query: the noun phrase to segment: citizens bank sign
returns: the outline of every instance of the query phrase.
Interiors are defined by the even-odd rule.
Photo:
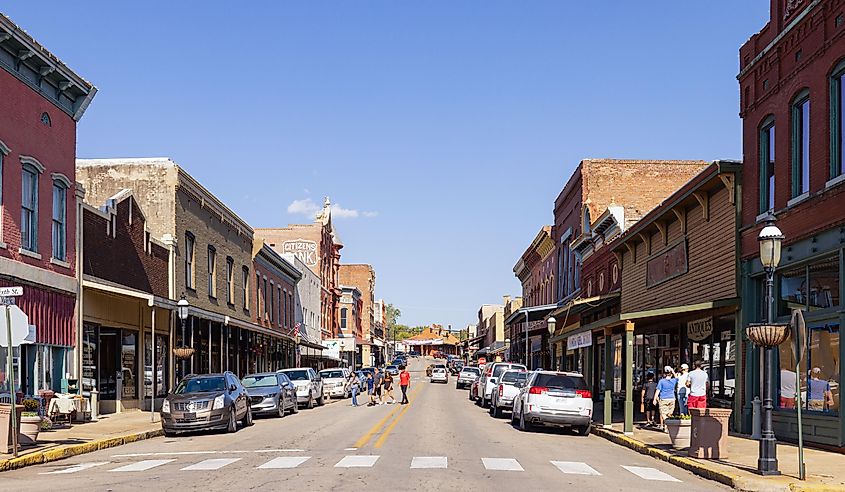
[[[313,241],[301,239],[289,241],[283,242],[283,253],[292,253],[308,266],[311,267],[316,266],[318,262],[317,251],[317,243]]]

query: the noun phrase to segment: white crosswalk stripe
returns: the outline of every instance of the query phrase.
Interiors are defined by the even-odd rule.
[[[448,461],[446,456],[442,457],[413,457],[410,467],[412,469],[446,469]]]
[[[223,467],[238,461],[242,458],[213,458],[211,459],[207,459],[189,466],[180,469],[182,470],[217,470]]]
[[[659,481],[681,482],[681,480],[675,478],[657,469],[648,467],[628,466],[623,466],[621,467],[641,478],[648,480]]]
[[[74,473],[92,468],[110,463],[111,462],[106,461],[104,462],[96,462],[79,464],[75,465],[59,470],[48,472],[38,473],[43,475],[50,474],[65,474]]]
[[[580,462],[554,461],[550,462],[562,472],[566,474],[591,475],[602,475],[600,473],[586,463]]]
[[[295,468],[310,459],[310,457],[277,457],[259,466],[258,469],[286,469]]]
[[[347,455],[336,464],[334,466],[337,468],[366,467],[372,467],[378,460],[380,456],[364,455]]]
[[[144,460],[109,470],[111,472],[131,472],[144,471],[172,462],[176,459],[162,459],[160,460]]]
[[[487,470],[504,471],[525,471],[516,459],[508,458],[482,458],[482,462]]]

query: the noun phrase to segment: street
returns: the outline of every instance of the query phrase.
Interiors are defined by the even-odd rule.
[[[234,434],[198,434],[143,441],[3,474],[3,490],[42,491],[58,487],[64,490],[236,490],[281,487],[303,490],[349,490],[366,487],[372,490],[475,490],[491,486],[537,490],[558,490],[568,485],[587,490],[653,490],[657,487],[682,487],[686,490],[717,490],[725,488],[668,464],[628,450],[596,436],[579,437],[564,431],[536,431],[524,434],[510,426],[510,419],[494,419],[467,399],[466,390],[456,390],[453,376],[447,385],[429,383],[422,368],[430,359],[411,359],[411,404],[352,408],[348,399],[281,418],[257,418],[255,424]]]

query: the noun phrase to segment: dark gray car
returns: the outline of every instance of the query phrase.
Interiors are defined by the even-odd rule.
[[[229,432],[236,432],[239,419],[245,427],[252,425],[252,412],[247,391],[233,373],[227,371],[221,374],[191,375],[184,378],[164,400],[161,411],[161,420],[162,428],[166,436],[171,436],[178,432],[215,429],[225,429]]]
[[[296,414],[298,410],[296,399],[296,387],[284,373],[271,372],[248,375],[243,378],[242,382],[248,393],[253,414],[273,414],[281,417],[285,416],[287,409]]]

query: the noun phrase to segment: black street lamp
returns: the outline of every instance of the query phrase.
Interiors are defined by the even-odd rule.
[[[781,259],[781,248],[784,237],[780,229],[776,227],[774,216],[770,215],[765,226],[758,235],[758,239],[760,251],[760,259],[766,275],[766,300],[765,323],[749,325],[746,331],[748,338],[764,351],[763,420],[759,445],[757,470],[762,475],[779,475],[777,455],[777,442],[773,431],[772,420],[773,401],[772,394],[772,369],[774,365],[774,348],[784,342],[789,336],[788,324],[774,324],[775,317],[773,293],[774,273]]]
[[[547,327],[549,335],[549,345],[548,349],[549,363],[548,369],[552,369],[554,366],[554,362],[552,359],[552,344],[551,339],[554,334],[556,330],[556,318],[550,316],[547,320]]]
[[[181,377],[184,378],[187,372],[187,360],[193,353],[193,349],[188,346],[186,342],[186,321],[188,317],[188,313],[190,305],[183,294],[177,304],[177,312],[178,316],[181,321],[181,346],[174,349],[174,353],[181,361]]]

